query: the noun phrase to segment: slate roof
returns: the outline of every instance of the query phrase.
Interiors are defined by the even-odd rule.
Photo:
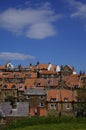
[[[27,95],[46,95],[46,90],[44,89],[40,89],[30,88],[26,90],[24,94]]]
[[[1,109],[0,110],[0,118],[4,118],[5,116],[5,115]]]
[[[28,116],[29,107],[29,103],[27,102],[18,102],[17,104],[17,108],[16,109],[12,109],[12,106],[10,102],[2,102],[4,103],[0,103],[0,111],[2,112],[0,112],[2,115],[3,117],[3,115],[6,116],[13,116],[20,117],[24,117]]]
[[[12,109],[10,114],[8,115],[10,116],[23,117],[24,117],[28,116],[29,112],[28,114],[29,110],[29,103],[27,102],[18,102],[17,104],[17,108],[16,109]]]
[[[3,115],[8,116],[9,115],[12,108],[12,105],[11,107],[10,102],[2,102],[4,103],[0,103],[0,110],[5,114]]]

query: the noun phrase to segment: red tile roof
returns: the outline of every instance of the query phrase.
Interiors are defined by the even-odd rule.
[[[54,87],[58,85],[58,83],[57,78],[46,78],[48,79],[40,78],[34,78],[32,79],[26,79],[25,84],[28,88],[33,87],[44,87],[45,88],[50,86]]]
[[[57,72],[45,70],[40,70],[39,73],[42,74],[50,74],[53,75],[51,74],[57,75]]]
[[[12,83],[7,83],[3,85],[2,88],[3,90],[5,85],[7,86],[7,89],[12,89],[12,86],[15,86],[17,90],[18,86],[16,84]]]
[[[4,66],[0,66],[0,70],[5,70],[7,68]]]
[[[37,67],[39,69],[47,69],[49,65],[50,64],[38,64]]]
[[[67,98],[68,98],[68,102],[69,100],[70,102],[74,100],[75,102],[77,100],[76,96],[77,98],[77,94],[75,90],[73,95],[72,92],[73,91],[68,90],[64,90],[64,89],[60,91],[59,89],[55,90],[57,89],[53,90],[55,89],[51,90],[48,90],[47,93],[47,97],[48,95],[47,100],[48,101],[50,101],[51,98],[56,98],[58,102],[59,101],[63,101],[64,103],[64,99]]]
[[[67,86],[71,88],[77,86],[79,86],[80,81],[79,83],[79,77],[78,76],[80,75],[75,74],[77,75],[73,75],[73,74],[69,76],[65,76],[63,80],[64,80]]]

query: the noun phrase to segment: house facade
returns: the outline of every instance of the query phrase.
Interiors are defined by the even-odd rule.
[[[26,90],[24,94],[25,95],[25,99],[28,103],[29,101],[29,112],[31,116],[45,116],[47,114],[46,107],[46,97],[47,99],[46,90],[45,89],[31,88],[30,88]]]

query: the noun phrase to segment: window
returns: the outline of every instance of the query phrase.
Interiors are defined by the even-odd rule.
[[[26,74],[25,77],[27,78],[32,76],[31,72],[30,74]]]
[[[27,86],[25,86],[25,91],[27,88]]]
[[[22,96],[24,94],[21,92],[19,92],[19,96]]]
[[[4,96],[7,96],[7,92],[6,93],[5,91]]]
[[[14,78],[19,78],[19,75],[14,75]]]
[[[55,98],[51,98],[50,101],[52,102],[56,102],[58,100]]]
[[[5,86],[2,88],[7,89],[7,85],[3,85]]]
[[[52,73],[51,77],[54,78],[54,75]]]
[[[70,106],[68,102],[66,105],[66,109],[70,109]]]
[[[27,97],[26,95],[26,99],[30,99],[31,97],[29,94]]]
[[[64,101],[67,102],[68,102],[68,98],[64,98]]]
[[[44,107],[44,103],[42,102],[40,102],[40,107]]]
[[[7,76],[8,76],[8,73],[5,73],[2,75]]]
[[[46,76],[42,74],[41,77],[44,78]]]
[[[56,109],[56,103],[50,105],[51,109]]]
[[[14,85],[13,84],[12,89],[16,89],[16,86]]]
[[[14,91],[12,95],[15,96],[16,96],[16,93]]]
[[[44,96],[42,95],[41,94],[40,99],[44,99]]]
[[[40,80],[38,83],[38,86],[42,85],[41,84]]]
[[[68,102],[68,98],[64,98],[64,100],[66,103],[66,109],[70,109],[70,104]]]
[[[48,84],[51,85],[53,84],[53,80],[48,80]]]

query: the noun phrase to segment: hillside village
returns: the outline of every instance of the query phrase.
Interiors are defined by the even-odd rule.
[[[11,64],[13,63],[8,62],[8,63],[2,66],[0,66],[0,116],[3,117],[18,117],[37,116],[47,116],[47,114],[53,110],[57,112],[57,113],[62,112],[70,113],[73,112],[74,109],[76,109],[79,99],[77,94],[77,90],[82,87],[84,82],[86,79],[86,75],[83,73],[77,74],[73,66],[67,65],[64,66],[54,65],[50,63],[46,64],[42,64],[39,62],[37,62],[35,66],[31,64],[27,66],[24,66],[18,65],[18,67],[15,67]]]

